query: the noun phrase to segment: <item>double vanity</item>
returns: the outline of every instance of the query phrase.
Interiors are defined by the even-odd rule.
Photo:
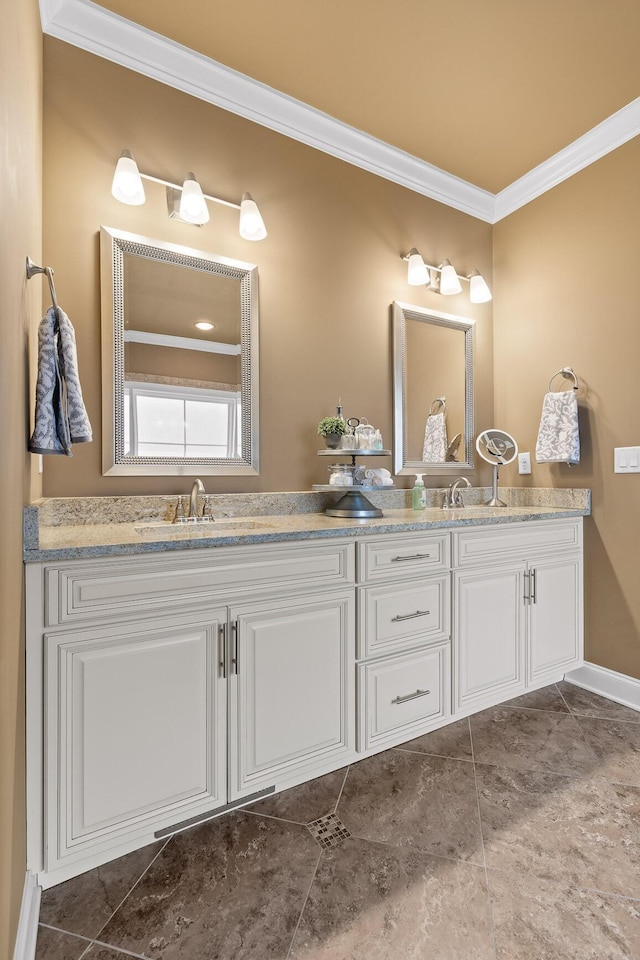
[[[559,678],[582,660],[582,518],[590,512],[588,490],[506,490],[511,507],[413,511],[404,506],[405,491],[389,492],[381,520],[334,520],[323,515],[319,494],[240,496],[244,518],[228,509],[213,530],[178,531],[162,519],[170,507],[158,497],[142,511],[134,499],[44,502],[26,510],[29,867],[47,887],[222,811],[308,780]]]

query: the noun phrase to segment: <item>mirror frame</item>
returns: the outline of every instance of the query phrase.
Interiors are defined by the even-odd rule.
[[[393,408],[394,430],[394,472],[398,475],[409,475],[417,473],[439,476],[465,473],[474,470],[474,412],[473,357],[475,320],[395,301],[393,305]],[[408,460],[406,456],[407,444],[406,392],[407,372],[406,342],[406,320],[412,320],[447,327],[464,333],[465,371],[464,461],[429,463]]]
[[[259,474],[258,345],[258,269],[256,265],[106,227],[100,226],[101,275],[102,357],[102,474],[126,476],[254,476]],[[125,456],[124,451],[124,253],[128,253],[170,264],[178,264],[224,277],[239,279],[241,286],[241,458],[153,457]]]

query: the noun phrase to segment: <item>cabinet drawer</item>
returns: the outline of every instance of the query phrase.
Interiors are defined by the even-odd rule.
[[[354,546],[352,542],[243,546],[190,552],[188,556],[141,557],[98,560],[93,562],[75,561],[64,565],[46,566],[44,570],[46,625],[119,618],[124,616],[156,614],[212,602],[227,602],[241,596],[275,596],[280,588],[288,594],[353,583],[355,576]]]
[[[399,743],[419,735],[450,715],[449,695],[450,653],[448,644],[441,644],[426,650],[360,665],[358,671],[359,717],[359,750],[366,750],[388,743]]]
[[[407,582],[360,588],[358,592],[358,658],[367,658],[396,652],[419,643],[448,639],[450,634],[450,584],[449,573]]]
[[[427,573],[448,569],[449,565],[449,533],[427,535],[419,534],[409,534],[399,537],[358,543],[358,582],[374,582],[384,580],[403,580],[409,577],[418,577]]]
[[[582,549],[582,519],[576,520],[558,520],[531,522],[454,531],[453,536],[453,565],[460,567],[515,558],[530,558],[534,556],[544,556],[562,551],[576,552]]]

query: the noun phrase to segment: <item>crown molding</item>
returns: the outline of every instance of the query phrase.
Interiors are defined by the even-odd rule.
[[[186,47],[110,12],[87,0],[40,0],[42,25],[45,33],[210,103],[438,201],[484,221],[492,222],[494,195],[471,184],[249,77],[208,58]]]
[[[640,133],[640,97],[495,195],[340,121],[308,105],[86,0],[39,0],[43,33],[59,39],[233,113],[488,223],[496,223]]]
[[[640,98],[637,98],[560,151],[499,192],[495,197],[494,224],[617,148],[640,133]]]

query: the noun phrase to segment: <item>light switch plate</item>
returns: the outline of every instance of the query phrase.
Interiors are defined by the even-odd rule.
[[[622,447],[614,448],[614,473],[640,473],[640,446],[633,446],[631,447]]]
[[[523,453],[519,453],[518,458],[518,462],[519,474],[523,475],[527,474],[531,474],[531,458],[529,452],[525,452]]]

